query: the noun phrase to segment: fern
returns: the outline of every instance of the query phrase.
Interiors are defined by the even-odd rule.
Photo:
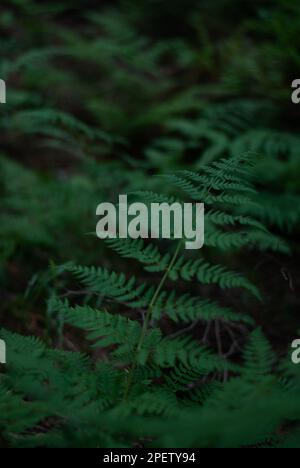
[[[295,329],[297,306],[297,238],[299,223],[299,143],[296,106],[290,109],[289,71],[299,68],[298,39],[300,23],[300,7],[295,1],[245,2],[241,10],[239,0],[188,0],[184,9],[181,1],[160,2],[128,0],[96,7],[61,1],[15,0],[1,4],[0,76],[7,81],[7,105],[1,106],[0,218],[1,336],[7,347],[7,364],[0,368],[0,447],[152,448],[299,447],[300,382],[299,367],[290,363],[290,356],[281,362],[286,334]],[[95,209],[100,200],[114,200],[119,192],[149,202],[205,202],[205,245],[201,251],[184,251],[182,241],[115,239],[100,243],[93,234]]]
[[[71,353],[50,350],[33,340],[11,334],[2,330],[0,335],[5,338],[13,350],[22,349],[22,360],[16,361],[14,366],[9,365],[6,374],[1,376],[0,403],[5,406],[5,412],[1,412],[2,437],[10,444],[24,447],[33,446],[94,446],[111,447],[115,443],[127,448],[133,439],[142,435],[155,438],[155,444],[164,447],[170,445],[176,447],[179,443],[185,447],[232,447],[273,443],[278,446],[296,445],[297,429],[280,438],[274,433],[283,419],[294,418],[295,410],[299,405],[299,398],[293,399],[295,390],[276,385],[268,376],[274,361],[269,348],[260,330],[254,333],[246,358],[251,365],[248,371],[224,384],[213,385],[201,384],[202,377],[211,369],[212,355],[205,353],[200,367],[189,369],[182,363],[171,373],[166,375],[162,389],[152,389],[148,380],[138,381],[130,406],[125,409],[124,404],[119,401],[123,371],[104,364],[98,364],[91,374],[91,364],[85,357]],[[158,363],[171,365],[167,352],[168,346],[163,345]],[[18,395],[13,397],[9,389],[14,380],[15,375],[19,376]],[[184,362],[183,343],[185,348],[194,349],[180,339],[175,347]],[[250,354],[259,356],[259,384],[257,374]],[[26,377],[19,372],[25,364],[28,371]],[[21,398],[30,392],[31,400],[26,403]],[[36,385],[27,385],[34,374]],[[226,433],[222,432],[223,424],[230,428]],[[214,366],[221,368],[220,364],[215,360]],[[158,421],[164,416],[164,424]],[[34,367],[30,367],[29,362],[34,363]],[[77,431],[71,430],[76,425]],[[187,431],[188,426],[194,430]],[[265,356],[268,363],[265,367]],[[31,401],[34,396],[37,402]],[[166,428],[168,435],[165,439]]]
[[[196,279],[203,284],[218,284],[222,289],[231,288],[244,288],[252,292],[254,295],[259,296],[258,290],[248,280],[238,273],[228,270],[224,266],[218,265],[212,265],[203,258],[194,260],[192,259],[185,259],[181,256],[175,263],[169,275],[170,279],[176,281],[179,276],[182,280],[189,281]],[[144,265],[144,269],[149,272],[162,272],[166,270],[171,259],[169,253],[162,255],[156,245],[150,244],[145,245],[144,241],[141,239],[136,240],[128,239],[120,241],[119,239],[111,239],[107,241],[108,245],[120,255],[125,258],[132,258]]]
[[[243,369],[244,375],[249,378],[255,379],[271,374],[275,363],[275,356],[268,342],[260,330],[258,328],[251,336],[248,344],[244,352],[245,365]]]

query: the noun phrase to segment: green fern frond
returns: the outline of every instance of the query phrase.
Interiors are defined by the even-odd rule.
[[[256,329],[250,336],[250,338],[244,352],[244,358],[245,364],[243,370],[243,375],[250,379],[257,379],[261,377],[266,376],[271,373],[272,370],[275,363],[275,355],[269,343],[263,334],[261,329]]]
[[[106,347],[115,344],[120,344],[127,343],[129,351],[134,349],[137,343],[141,329],[139,323],[131,320],[118,314],[111,314],[105,311],[95,310],[88,306],[77,306],[72,309],[67,302],[57,301],[56,308],[62,315],[65,321],[71,325],[79,328],[88,332],[88,339],[96,342],[94,346]]]
[[[136,278],[132,276],[128,281],[124,273],[118,274],[102,268],[75,266],[67,266],[67,271],[70,271],[89,291],[97,294],[104,298],[107,297],[112,298],[121,303],[126,303],[129,307],[136,308],[143,308],[147,306],[153,292],[153,287],[147,288],[147,284],[143,283],[138,286]]]
[[[257,297],[261,297],[256,287],[240,274],[229,270],[225,266],[211,264],[203,258],[195,259],[187,259],[182,255],[175,263],[169,274],[171,280],[176,281],[179,277],[186,281],[196,280],[202,284],[218,284],[222,289],[231,288],[245,288]],[[163,255],[155,244],[147,244],[141,239],[127,239],[123,240],[117,239],[111,239],[107,241],[108,245],[120,255],[125,258],[132,258],[143,264],[146,271],[154,273],[163,272],[168,268],[171,258],[169,252]]]

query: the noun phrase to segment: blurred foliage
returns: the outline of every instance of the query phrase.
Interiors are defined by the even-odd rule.
[[[7,83],[7,104],[0,107],[1,140],[0,219],[1,338],[8,343],[8,364],[0,375],[0,446],[126,447],[131,446],[180,447],[299,447],[300,413],[299,369],[284,358],[299,326],[299,268],[300,170],[299,107],[291,104],[291,83],[299,68],[300,5],[292,0],[215,0],[143,0],[121,0],[117,2],[73,1],[4,0],[1,4],[0,78]],[[205,249],[193,254],[180,251],[175,259],[173,242],[152,244],[136,241],[102,243],[94,237],[96,206],[103,201],[115,202],[121,193],[157,200],[201,200],[208,206]],[[77,290],[78,278],[84,289]]]

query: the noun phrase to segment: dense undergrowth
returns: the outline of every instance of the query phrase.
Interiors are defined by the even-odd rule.
[[[299,70],[300,7],[292,0],[242,2],[231,0],[178,2],[121,0],[113,7],[110,2],[50,2],[12,0],[1,3],[0,78],[7,82],[7,104],[1,105],[0,216],[1,337],[7,344],[7,364],[0,369],[0,447],[300,447],[300,367],[291,363],[290,346],[299,329],[299,273],[300,165],[299,108],[291,104],[290,85]],[[205,247],[200,251],[186,251],[178,242],[132,240],[102,242],[95,237],[96,207],[102,200],[115,202],[121,192],[146,201],[200,201],[206,204]]]

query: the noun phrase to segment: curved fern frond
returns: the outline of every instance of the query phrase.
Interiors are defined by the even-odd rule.
[[[203,257],[196,259],[187,259],[182,255],[175,263],[169,274],[171,280],[176,281],[179,277],[186,281],[196,280],[202,284],[218,284],[222,289],[233,288],[244,288],[259,298],[260,296],[258,289],[249,281],[243,276],[220,265],[215,265],[211,264]],[[107,241],[108,245],[120,255],[125,258],[132,258],[143,264],[145,270],[151,273],[165,272],[168,267],[171,257],[169,253],[163,255],[155,244],[147,244],[141,239],[111,239]]]

